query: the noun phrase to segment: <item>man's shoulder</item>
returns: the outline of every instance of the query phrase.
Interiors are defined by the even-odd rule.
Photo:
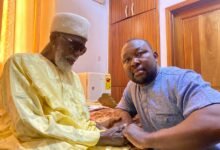
[[[186,82],[184,81],[190,82],[196,79],[201,77],[201,75],[193,70],[189,69],[184,69],[176,67],[165,67],[160,69],[160,73],[161,77],[167,81],[172,81],[170,82],[179,81]]]
[[[13,55],[9,58],[9,61],[19,61],[30,60],[30,61],[35,59],[39,59],[40,54],[36,54],[26,53],[17,53]]]
[[[23,68],[32,68],[36,66],[42,66],[40,67],[47,65],[44,63],[46,63],[45,59],[39,54],[35,54],[23,53],[18,53],[16,54],[15,54],[8,59],[6,63],[7,63],[9,68],[13,67],[14,69],[14,67],[18,68],[16,67]]]
[[[189,69],[185,69],[176,67],[163,67],[161,68],[160,69],[159,74],[163,76],[164,77],[171,77],[171,78],[175,77],[179,77],[194,76],[199,74],[197,73],[193,70]]]
[[[189,71],[188,69],[184,69],[176,67],[161,67],[160,69],[160,73],[164,75],[180,75],[185,73]]]

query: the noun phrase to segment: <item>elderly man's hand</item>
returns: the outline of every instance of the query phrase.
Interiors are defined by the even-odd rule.
[[[121,126],[114,127],[107,130],[103,132],[101,132],[101,136],[99,141],[97,145],[105,146],[109,145],[110,146],[123,146],[127,144],[128,142],[124,136],[123,137],[122,130],[124,129],[125,125],[121,125]]]

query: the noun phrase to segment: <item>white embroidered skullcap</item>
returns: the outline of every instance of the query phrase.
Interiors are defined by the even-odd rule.
[[[71,13],[57,13],[54,18],[52,24],[51,28],[51,32],[61,32],[76,35],[83,37],[87,39],[88,39],[88,30],[90,25],[89,21],[85,18],[81,16]]]

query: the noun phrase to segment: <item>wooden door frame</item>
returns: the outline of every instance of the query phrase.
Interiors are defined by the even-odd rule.
[[[167,64],[170,66],[174,65],[174,61],[175,45],[175,34],[174,30],[175,24],[175,17],[183,12],[187,10],[194,10],[200,7],[204,10],[201,12],[206,11],[207,11],[207,4],[211,5],[212,7],[209,9],[212,10],[219,8],[220,7],[214,4],[216,4],[220,2],[217,0],[187,0],[185,1],[184,1],[175,5],[166,8],[166,26],[167,44]],[[186,13],[185,12],[184,17],[187,17],[192,16],[192,13]],[[200,10],[196,12],[193,13],[199,14],[201,13]]]

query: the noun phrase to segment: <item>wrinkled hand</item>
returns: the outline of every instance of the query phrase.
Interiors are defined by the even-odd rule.
[[[147,136],[149,134],[146,132],[136,124],[133,123],[131,124],[124,128],[126,129],[123,130],[123,134],[128,140],[129,141],[136,147],[142,149],[146,148],[150,148],[151,147],[147,147],[146,142],[147,144],[146,139]]]
[[[127,139],[123,136],[122,131],[124,129],[125,125],[121,125],[121,126],[111,128],[103,132],[101,132],[100,139],[97,145],[106,146],[106,145],[111,146],[123,146],[127,144],[128,143]]]

